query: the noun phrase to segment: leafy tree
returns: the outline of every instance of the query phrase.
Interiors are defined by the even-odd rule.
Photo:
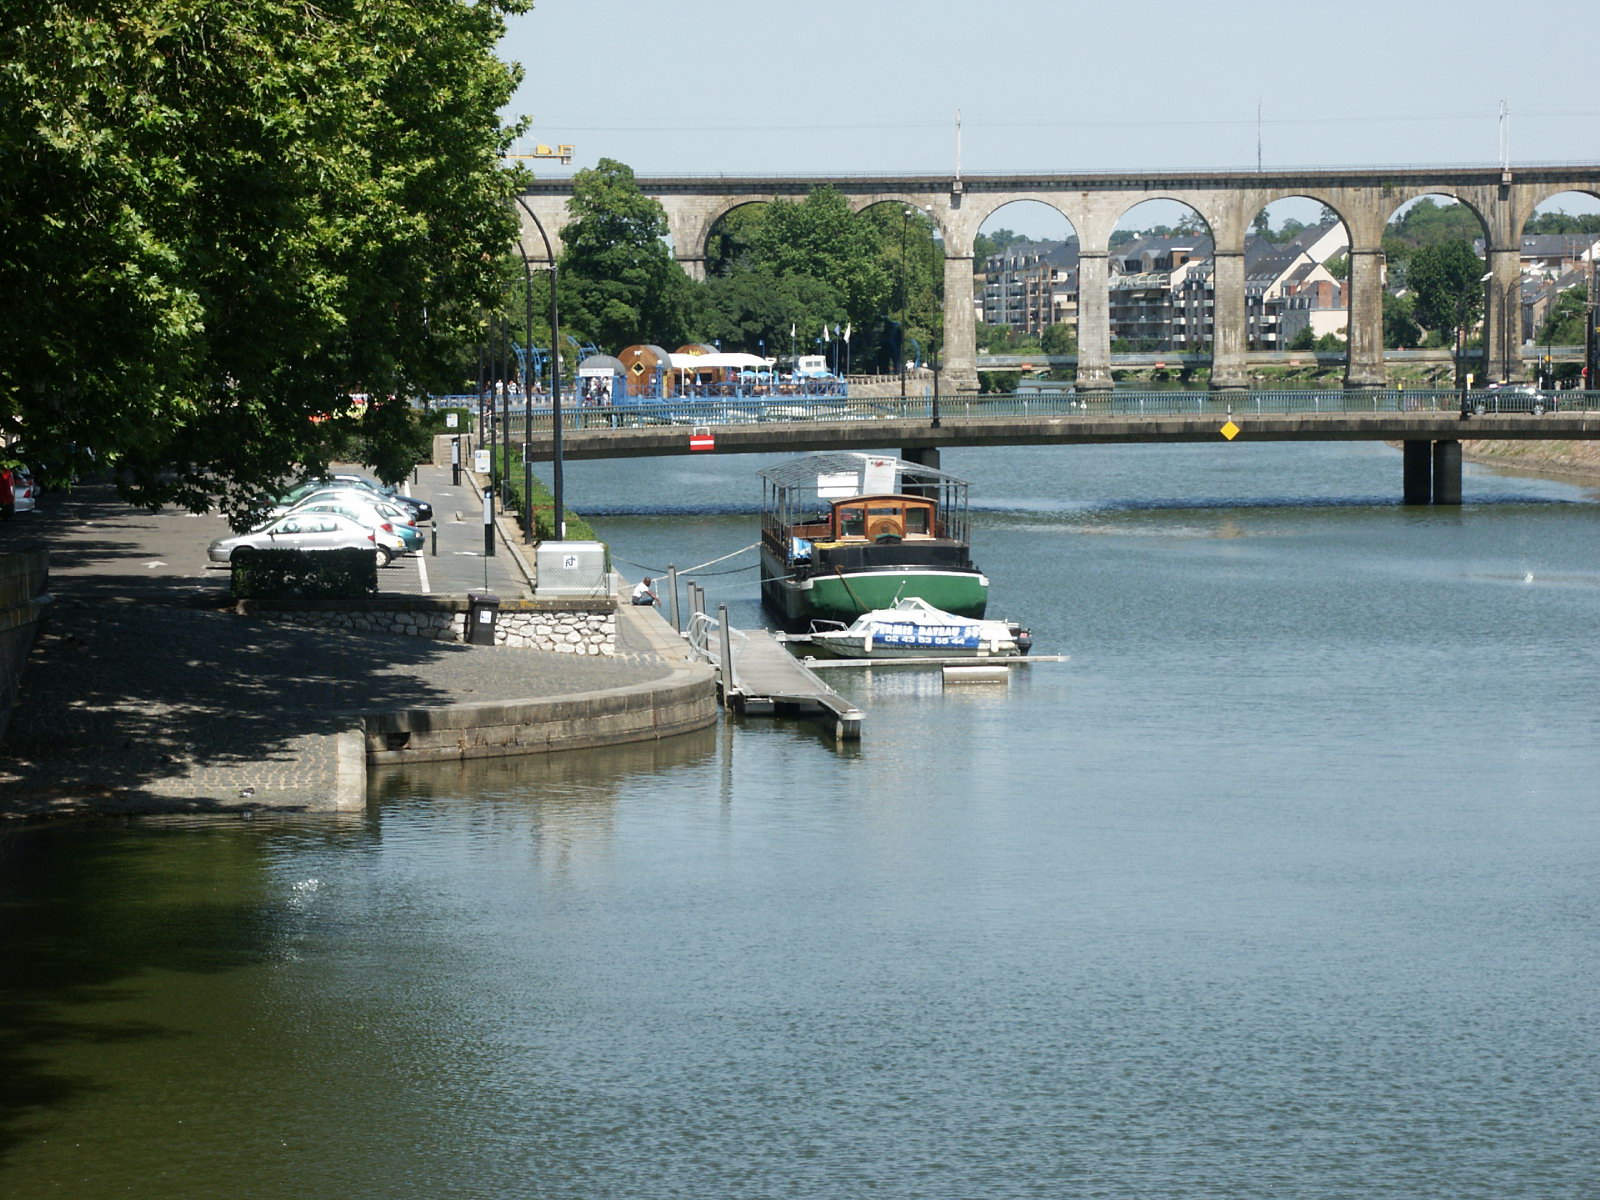
[[[768,356],[803,352],[822,325],[848,324],[841,295],[823,281],[800,275],[778,278],[765,270],[743,271],[707,280],[702,326],[705,338],[719,341],[724,348],[756,353],[764,346]],[[852,329],[852,348],[859,351],[862,345]]]
[[[1468,329],[1481,316],[1484,296],[1482,282],[1484,263],[1474,254],[1470,242],[1459,240],[1422,247],[1414,254],[1409,265],[1408,280],[1414,298],[1416,319],[1425,327],[1453,334],[1459,347]],[[1458,374],[1464,367],[1458,361]]]
[[[887,313],[894,291],[894,280],[884,261],[883,228],[854,216],[844,196],[832,187],[820,187],[799,202],[777,201],[770,205],[753,248],[753,259],[775,277],[805,276],[824,282],[843,299],[846,319],[859,328]]]
[[[1525,223],[1524,233],[1530,235],[1554,235],[1583,234],[1600,236],[1600,213],[1593,213],[1576,215],[1555,211],[1536,214]]]
[[[750,204],[736,208],[719,219],[713,227],[706,248],[706,268],[708,277],[728,276],[738,270],[750,270],[754,266],[752,251],[767,214],[767,205]]]
[[[1585,341],[1588,314],[1586,288],[1581,284],[1563,290],[1549,308],[1536,336],[1536,340],[1542,345],[1583,345]]]
[[[569,208],[573,218],[563,230],[560,287],[562,312],[608,353],[642,341],[673,348],[690,338],[694,315],[694,289],[666,246],[667,221],[661,204],[640,191],[631,167],[604,157],[595,166],[575,174]]]
[[[1414,300],[1408,293],[1402,296],[1390,296],[1385,299],[1383,314],[1384,347],[1392,349],[1419,348],[1425,335],[1414,319]]]
[[[1053,355],[1072,355],[1077,353],[1078,343],[1076,326],[1063,323],[1057,323],[1045,327],[1040,339],[1042,352]]]
[[[1331,276],[1336,280],[1342,282],[1348,280],[1349,274],[1349,253],[1340,253],[1327,261],[1325,266]]]
[[[1317,339],[1310,326],[1308,325],[1301,328],[1288,342],[1284,348],[1293,351],[1309,351],[1315,349]]]
[[[1410,259],[1423,247],[1463,241],[1470,246],[1474,240],[1484,236],[1482,224],[1474,211],[1464,204],[1453,202],[1441,204],[1430,197],[1423,197],[1390,223],[1381,242],[1390,268],[1389,280],[1392,287],[1407,286]]]
[[[152,505],[175,500],[197,510],[217,499],[238,519],[287,471],[320,467],[345,437],[340,421],[311,422],[311,416],[348,407],[348,392],[404,395],[451,380],[475,334],[478,305],[495,300],[497,261],[515,226],[508,207],[518,177],[499,165],[511,135],[497,120],[519,74],[493,57],[506,13],[524,11],[525,0],[294,3],[290,0],[104,0],[92,6],[13,0],[0,37],[0,294],[22,298],[0,325],[0,431],[21,439],[20,454],[66,471],[88,455],[114,468],[125,496]],[[385,448],[412,434],[386,410],[367,435],[375,460],[392,463]]]

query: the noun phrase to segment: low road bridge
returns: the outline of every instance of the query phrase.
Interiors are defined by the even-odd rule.
[[[1328,170],[947,176],[686,176],[637,178],[641,190],[664,206],[675,256],[692,277],[704,278],[707,242],[717,220],[740,206],[801,198],[824,185],[841,191],[856,212],[882,203],[920,210],[937,226],[944,252],[944,368],[955,391],[976,391],[975,319],[972,288],[975,239],[985,221],[1004,205],[1021,200],[1045,202],[1067,218],[1079,239],[1078,381],[1090,387],[1110,386],[1109,239],[1122,215],[1139,203],[1160,198],[1190,205],[1205,221],[1213,243],[1213,388],[1233,389],[1247,386],[1244,245],[1257,212],[1276,201],[1297,196],[1320,201],[1342,218],[1350,239],[1347,387],[1385,387],[1383,338],[1384,228],[1400,207],[1424,195],[1445,194],[1468,206],[1482,221],[1486,257],[1485,318],[1486,377],[1503,382],[1526,377],[1521,355],[1520,258],[1522,230],[1540,203],[1569,190],[1600,198],[1600,164],[1469,167],[1389,167]],[[535,180],[523,195],[523,221],[536,223],[559,255],[561,228],[568,223],[571,179]],[[528,229],[527,244],[541,243]]]
[[[832,398],[798,404],[791,398],[662,402],[609,409],[588,407],[562,413],[563,460],[741,453],[800,453],[827,450],[880,450],[898,446],[902,457],[936,467],[943,446],[1281,441],[1382,441],[1403,444],[1403,494],[1408,503],[1459,504],[1461,496],[1461,439],[1600,440],[1600,391],[1551,393],[1476,391],[1463,396],[1460,392],[1362,391],[1260,392],[1229,396],[1208,392],[1124,392],[1056,395],[948,396]],[[550,412],[534,408],[528,430],[522,413],[510,413],[505,423],[513,446],[523,442],[534,461],[553,457],[554,441]]]

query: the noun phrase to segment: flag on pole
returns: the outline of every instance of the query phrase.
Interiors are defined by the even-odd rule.
[[[847,323],[844,329],[843,337],[847,344],[850,340],[852,328],[851,324]]]

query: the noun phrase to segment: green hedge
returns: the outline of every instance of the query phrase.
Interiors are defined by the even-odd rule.
[[[232,590],[236,599],[351,599],[374,594],[378,591],[377,554],[374,550],[352,549],[322,550],[267,549],[248,552],[235,551],[232,557]]]

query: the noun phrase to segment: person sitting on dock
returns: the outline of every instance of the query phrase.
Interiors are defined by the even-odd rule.
[[[654,606],[659,602],[657,595],[653,589],[653,579],[645,576],[640,583],[633,589],[631,600],[633,605]]]

